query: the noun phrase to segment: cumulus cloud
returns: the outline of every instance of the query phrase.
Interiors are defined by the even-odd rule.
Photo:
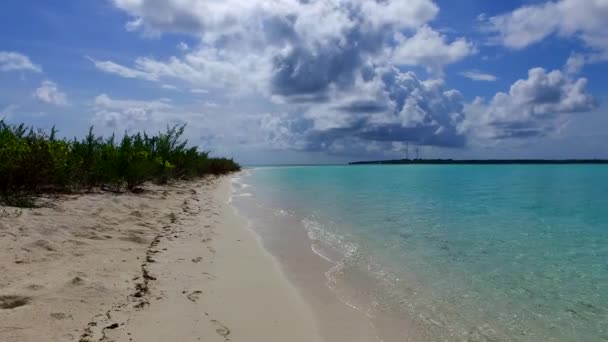
[[[555,129],[557,123],[564,118],[561,114],[591,111],[596,105],[595,101],[586,91],[587,80],[583,78],[574,79],[559,70],[554,70],[549,72],[542,68],[529,69],[528,78],[516,81],[510,88],[509,93],[499,92],[488,102],[482,99],[478,98],[467,106],[465,119],[460,127],[461,130],[468,131],[478,137],[493,139],[530,137],[546,135]]]
[[[402,72],[393,67],[375,69],[367,80],[361,77],[356,81],[358,90],[354,92],[344,92],[332,94],[333,101],[307,108],[303,113],[266,118],[262,123],[272,144],[281,148],[289,146],[295,149],[311,151],[323,150],[336,153],[345,151],[349,146],[361,151],[365,150],[363,146],[390,147],[395,142],[412,142],[417,144],[446,147],[463,147],[467,138],[456,130],[463,118],[463,97],[457,90],[445,89],[441,80],[421,81],[413,72]]]
[[[440,74],[443,66],[456,62],[474,53],[475,47],[463,37],[452,40],[428,26],[440,9],[430,0],[399,1],[395,0],[380,1],[372,0],[315,1],[281,0],[272,2],[257,0],[248,1],[232,0],[217,2],[183,1],[150,1],[114,0],[115,5],[132,16],[129,28],[147,33],[180,32],[200,37],[201,45],[183,56],[160,60],[139,57],[132,67],[124,67],[139,73],[139,78],[150,80],[173,78],[190,83],[195,88],[231,87],[259,92],[276,102],[296,104],[299,113],[261,123],[268,127],[285,124],[292,136],[283,143],[278,143],[282,135],[275,132],[270,140],[277,145],[313,149],[336,145],[351,133],[363,141],[414,141],[445,146],[462,145],[465,139],[455,132],[455,124],[447,116],[463,110],[455,104],[457,91],[444,93],[432,82],[421,82],[414,73],[402,73],[392,65],[422,66],[434,74]]]
[[[113,129],[124,129],[126,130],[146,124],[162,121],[167,118],[167,114],[173,110],[173,106],[168,99],[159,99],[147,101],[127,99],[114,99],[106,94],[101,94],[95,98],[94,105],[96,112],[92,123]]]
[[[34,97],[38,100],[45,103],[56,105],[67,105],[67,95],[59,90],[58,86],[56,83],[49,80],[44,80],[40,87],[36,89],[34,93]]]
[[[430,70],[440,70],[444,65],[456,62],[474,53],[475,49],[472,43],[468,42],[465,38],[459,38],[450,43],[444,36],[427,26],[422,26],[413,36],[408,38],[399,33],[396,35],[398,44],[394,53],[394,61],[396,64],[411,65],[421,65],[426,67]]]
[[[33,63],[28,56],[16,52],[0,51],[0,71],[13,71],[20,70],[36,72],[42,72],[42,68],[40,66]]]
[[[258,0],[247,1],[233,0],[217,2],[183,1],[150,1],[114,0],[114,5],[133,16],[130,28],[150,32],[184,32],[200,37],[202,44],[197,50],[191,50],[182,57],[172,57],[167,60],[138,58],[133,67],[118,66],[107,60],[107,67],[99,69],[127,77],[137,77],[149,80],[156,80],[162,77],[177,78],[201,87],[235,86],[242,89],[257,90],[267,94],[292,98],[296,101],[323,98],[332,87],[343,88],[350,87],[361,67],[367,63],[378,64],[415,65],[438,71],[445,65],[458,61],[474,52],[472,44],[463,38],[450,41],[427,25],[437,15],[439,8],[430,0],[400,1],[394,0],[380,1],[372,0],[314,1],[282,0],[270,2]],[[407,33],[395,35],[395,31]]]
[[[565,72],[569,74],[575,74],[579,73],[586,63],[587,59],[584,55],[580,54],[572,54],[567,61],[565,66],[564,67]]]
[[[339,153],[392,150],[404,143],[445,147],[464,147],[470,135],[492,139],[501,136],[523,136],[545,130],[556,114],[583,111],[593,106],[592,100],[585,92],[586,81],[571,79],[579,64],[574,59],[564,72],[532,69],[528,78],[515,83],[509,92],[496,94],[489,102],[482,99],[467,104],[459,91],[446,87],[441,78],[444,66],[461,61],[477,52],[475,45],[465,38],[434,29],[431,25],[440,10],[432,0],[345,0],[335,1],[313,0],[236,0],[214,1],[176,0],[112,0],[115,6],[130,15],[129,30],[158,35],[168,32],[186,33],[199,40],[197,44],[169,58],[140,57],[128,66],[109,61],[95,62],[100,70],[121,76],[162,83],[184,82],[192,89],[208,89],[214,92],[218,88],[248,92],[276,106],[276,112],[247,121],[250,129],[255,124],[266,145],[274,148]],[[566,34],[551,18],[542,23],[531,22],[530,28],[515,29],[528,13],[514,15],[516,19],[481,17],[504,44],[513,47],[522,47],[554,32]],[[111,113],[109,122],[146,119],[154,110],[136,110],[128,115],[124,111],[103,109]],[[461,74],[476,81],[496,81],[496,76],[472,70]],[[405,68],[420,67],[426,69],[428,76],[421,77]],[[584,29],[577,28],[569,34],[579,36]],[[524,33],[523,42],[511,36]],[[539,11],[550,11],[541,6],[530,6]]]
[[[608,31],[605,26],[608,21],[608,2],[604,0],[560,0],[558,1],[550,1],[540,4],[521,7],[512,12],[487,19],[488,30],[496,34],[496,39],[505,46],[516,49],[520,49],[541,41],[551,35],[556,34],[563,37],[571,37],[580,39],[590,48],[597,51],[593,58],[608,59]]]
[[[385,26],[396,26],[400,28],[415,28],[431,20],[437,15],[439,9],[431,0],[391,1],[377,1],[373,0],[357,1],[351,0],[335,1],[315,1],[285,0],[275,1],[253,0],[198,1],[194,0],[169,0],[165,1],[143,0],[113,0],[115,6],[129,13],[133,18],[128,24],[129,29],[160,33],[165,32],[180,32],[203,36],[206,41],[214,41],[228,35],[237,35],[250,34],[280,23],[273,23],[273,20],[282,21],[297,21],[298,32],[312,32],[316,35],[322,32],[330,36],[340,32],[345,27],[354,23],[348,16],[354,12],[362,12],[370,16],[365,24],[378,28]]]
[[[475,81],[494,82],[494,81],[498,80],[498,77],[492,74],[485,73],[474,70],[470,70],[472,71],[461,72],[460,75],[467,78],[472,80]]]

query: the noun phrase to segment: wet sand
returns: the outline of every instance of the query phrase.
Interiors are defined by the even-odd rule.
[[[386,313],[371,300],[370,292],[376,285],[368,276],[354,277],[344,270],[341,263],[342,256],[340,252],[332,250],[313,241],[299,219],[287,213],[276,212],[274,207],[267,208],[253,197],[241,195],[247,191],[242,189],[233,197],[233,203],[237,210],[249,220],[252,228],[260,238],[264,247],[277,259],[283,272],[311,307],[318,321],[319,330],[324,341],[375,342],[432,341],[409,316],[397,316]],[[345,276],[351,277],[346,281]]]

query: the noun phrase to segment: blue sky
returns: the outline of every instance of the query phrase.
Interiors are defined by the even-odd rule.
[[[11,122],[24,122],[48,129],[55,124],[65,136],[80,135],[92,124],[100,134],[146,129],[153,132],[171,124],[188,123],[187,135],[191,143],[218,154],[232,156],[244,163],[297,163],[342,162],[361,159],[402,157],[406,146],[420,146],[424,157],[477,158],[607,158],[608,90],[608,2],[604,0],[511,1],[353,0],[170,0],[28,1],[6,0],[0,14],[0,116]]]

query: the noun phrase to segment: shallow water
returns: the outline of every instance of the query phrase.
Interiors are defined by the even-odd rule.
[[[251,170],[236,183],[235,201],[255,203],[260,210],[294,218],[308,234],[313,250],[334,265],[326,273],[328,284],[342,300],[358,307],[371,317],[393,317],[391,321],[412,320],[421,336],[428,340],[471,341],[608,341],[608,166],[581,165],[441,166],[410,165],[406,166],[340,166],[259,168]],[[267,221],[263,237],[279,236],[285,228]]]

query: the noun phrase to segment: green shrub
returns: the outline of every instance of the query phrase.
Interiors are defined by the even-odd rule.
[[[177,179],[191,179],[209,174],[218,175],[240,170],[240,166],[231,159],[217,158],[210,158],[207,152],[199,152],[196,147],[187,148],[187,141],[181,140],[185,126],[168,127],[166,132],[151,136],[145,133],[125,134],[118,144],[114,136],[106,139],[94,135],[92,127],[84,139],[57,139],[55,127],[49,134],[24,125],[9,125],[0,119],[0,198],[9,198],[11,194],[31,194],[52,191],[69,191],[104,186],[109,186],[119,189],[123,187],[132,190],[148,181],[163,183]]]
[[[12,194],[8,195],[4,195],[0,197],[0,203],[7,206],[11,207],[26,208],[37,208],[38,206],[35,200],[31,195],[27,194]]]

